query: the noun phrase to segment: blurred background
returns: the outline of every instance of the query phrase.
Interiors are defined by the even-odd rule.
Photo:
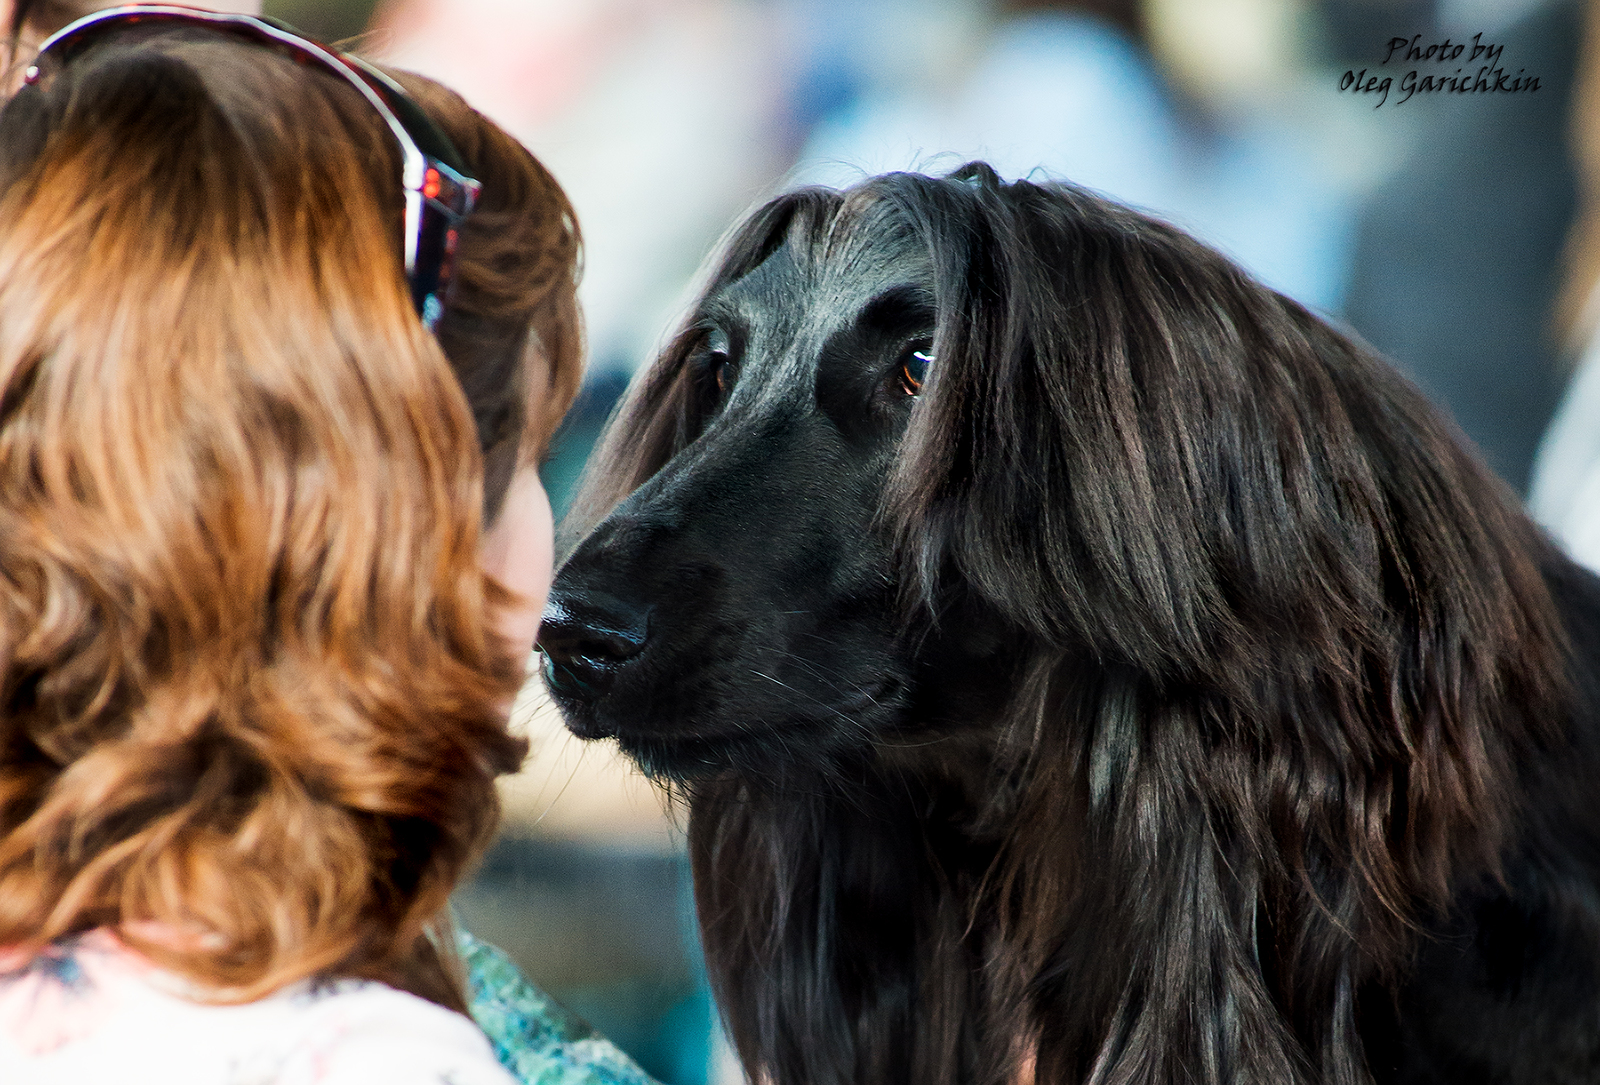
[[[1585,5],[1534,0],[643,0],[266,0],[267,13],[445,82],[529,144],[571,193],[587,241],[583,297],[591,356],[588,381],[546,473],[559,514],[606,413],[686,305],[698,265],[743,210],[796,183],[844,184],[884,169],[943,170],[982,156],[1007,176],[1062,176],[1157,213],[1224,249],[1266,282],[1351,327],[1391,357],[1454,417],[1511,487],[1526,493],[1540,442],[1592,323],[1584,260],[1566,261],[1568,235],[1589,206],[1572,132],[1594,114],[1583,95]],[[576,744],[532,687],[517,712],[537,744],[527,769],[507,786],[507,832],[457,903],[467,926],[511,952],[531,978],[598,1026],[670,1085],[741,1080],[717,1033],[694,942],[687,873],[671,812],[608,747]],[[1495,63],[1510,77],[1539,79],[1537,92],[1416,95],[1401,103],[1403,74],[1474,74],[1483,62],[1383,63],[1393,37],[1424,47],[1444,40],[1504,46]],[[1593,445],[1600,417],[1569,405],[1567,429]],[[1360,73],[1394,79],[1387,97],[1341,89]]]

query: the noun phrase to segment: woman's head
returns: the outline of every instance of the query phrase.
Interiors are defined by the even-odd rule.
[[[415,81],[410,85],[485,185],[481,203],[461,235],[455,297],[435,340],[417,319],[400,266],[399,152],[376,112],[339,77],[208,31],[186,30],[95,46],[0,110],[0,943],[40,943],[93,925],[179,933],[143,946],[167,964],[241,999],[317,972],[404,977],[421,933],[495,823],[494,775],[517,767],[524,745],[504,731],[504,705],[522,676],[519,655],[490,629],[505,596],[479,569],[481,511],[497,509],[519,465],[535,456],[576,383],[575,228],[560,189],[519,147],[446,93]]]

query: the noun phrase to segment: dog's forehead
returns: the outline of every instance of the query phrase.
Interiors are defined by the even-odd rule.
[[[808,244],[790,239],[754,269],[719,292],[715,306],[766,332],[795,341],[820,341],[855,322],[877,297],[909,287],[931,293],[934,267],[926,247],[894,234],[876,236],[853,231],[843,231],[829,238],[827,243]]]

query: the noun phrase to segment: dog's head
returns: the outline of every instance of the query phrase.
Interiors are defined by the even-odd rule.
[[[632,389],[605,437],[567,530],[580,538],[559,573],[541,635],[548,684],[574,732],[613,737],[648,770],[671,776],[800,761],[922,737],[989,710],[1026,658],[1081,660],[1083,673],[1132,675],[1146,692],[1227,706],[1224,717],[1275,719],[1318,691],[1319,674],[1348,672],[1417,651],[1405,619],[1422,587],[1441,594],[1431,605],[1477,613],[1461,578],[1423,585],[1408,579],[1418,562],[1481,566],[1477,591],[1538,593],[1537,576],[1518,557],[1489,553],[1501,510],[1463,496],[1492,485],[1415,392],[1371,354],[1180,231],[1067,185],[1002,182],[978,164],[943,179],[897,173],[844,191],[804,190],[769,203],[735,233],[682,331]],[[1506,633],[1485,630],[1484,665]]]
[[[773,750],[848,748],[895,728],[915,690],[914,665],[898,606],[893,545],[879,514],[901,440],[922,388],[933,379],[937,302],[933,268],[925,245],[884,208],[864,209],[862,229],[840,231],[840,197],[812,192],[781,201],[747,226],[675,341],[630,397],[600,459],[613,465],[601,506],[632,490],[565,560],[540,635],[547,683],[575,732],[586,737],[613,736],[648,769],[679,776],[733,764],[754,768]]]

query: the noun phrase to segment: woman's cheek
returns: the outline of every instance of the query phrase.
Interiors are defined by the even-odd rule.
[[[536,469],[531,467],[520,470],[508,488],[497,519],[483,537],[482,562],[484,570],[517,596],[515,603],[502,609],[499,624],[500,632],[520,654],[531,653],[553,574],[553,519],[550,505]]]

